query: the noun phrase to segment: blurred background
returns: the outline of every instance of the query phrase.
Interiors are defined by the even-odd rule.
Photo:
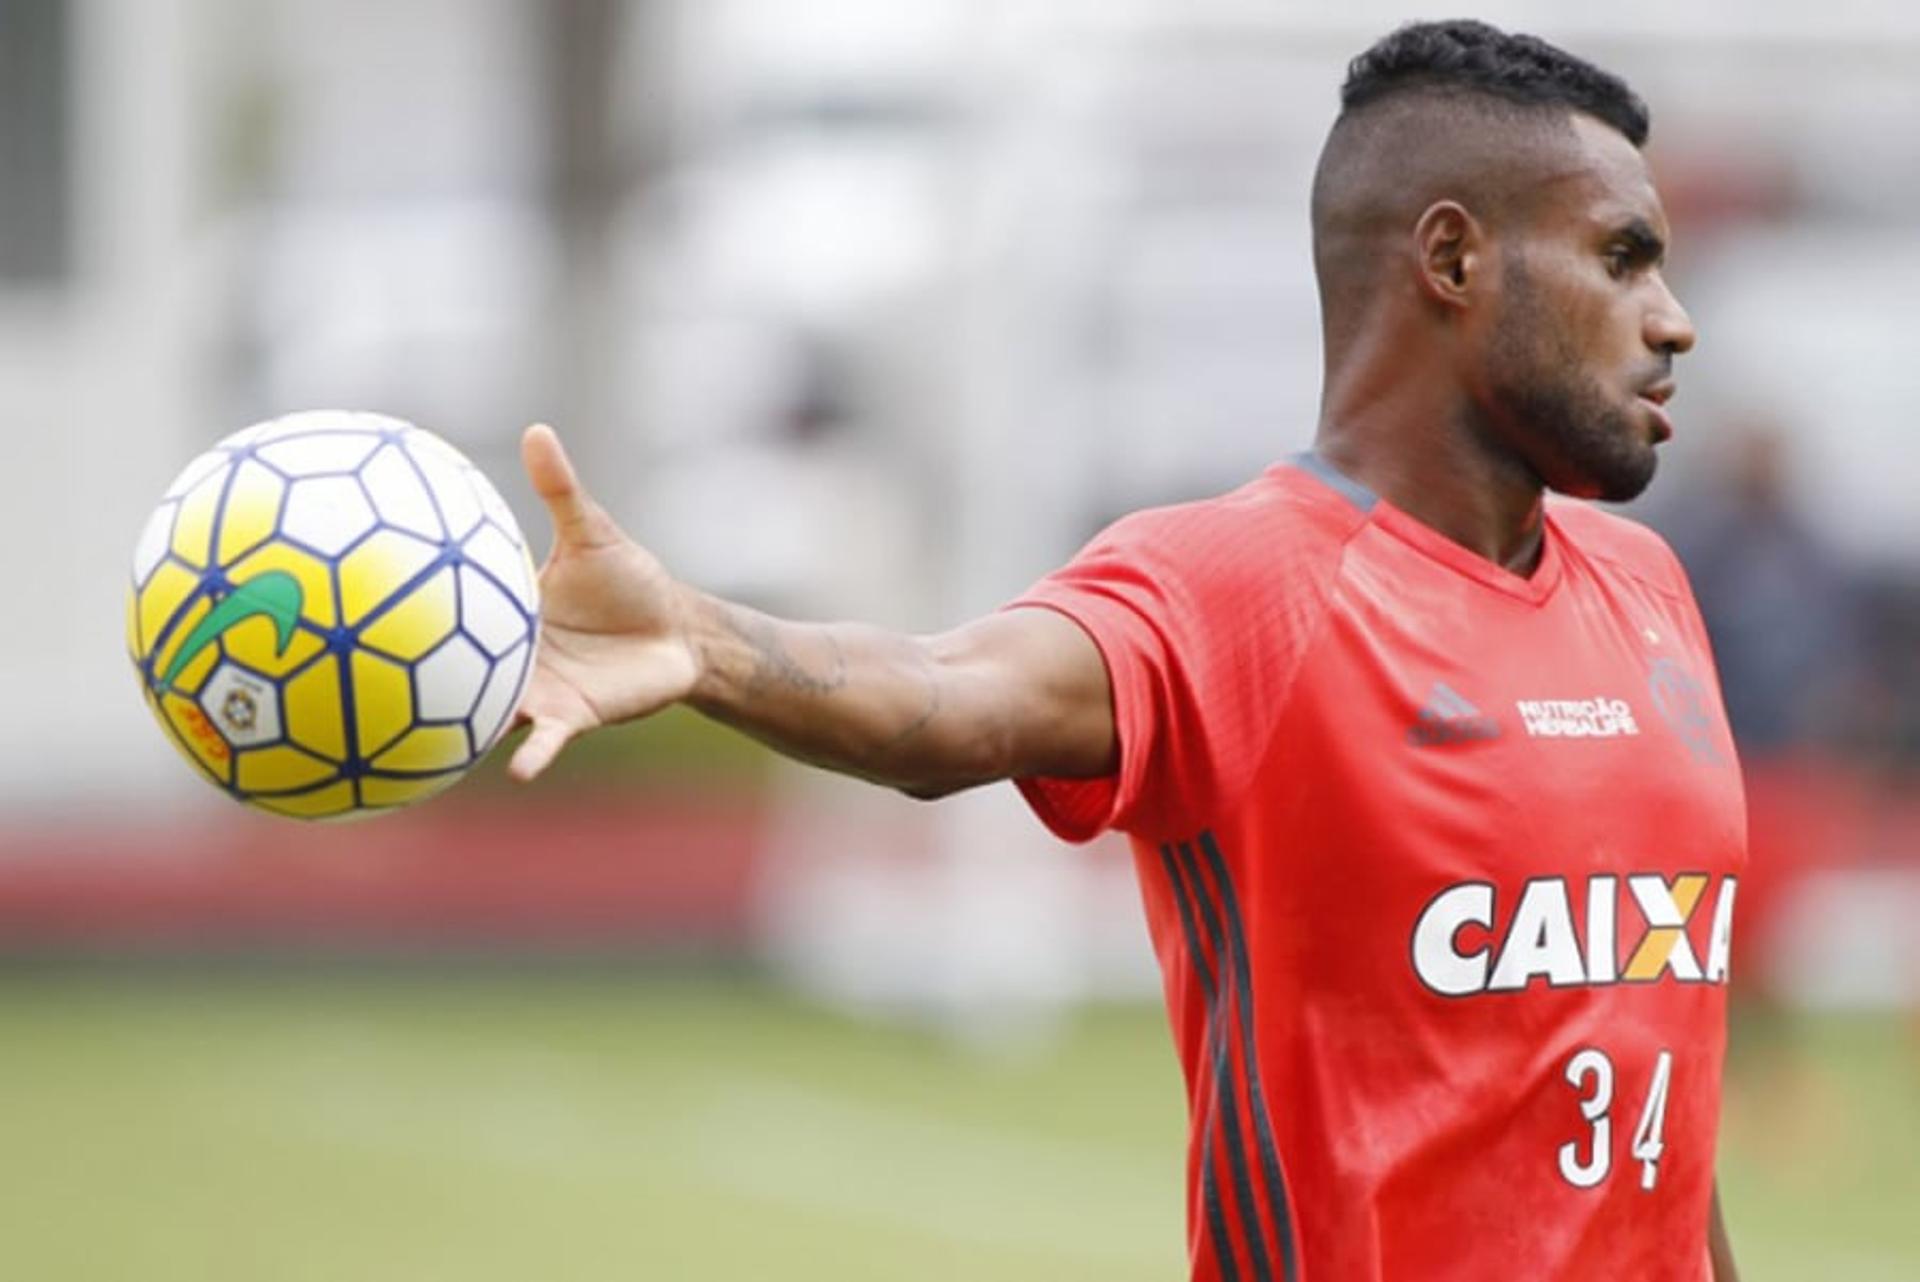
[[[494,764],[418,813],[321,829],[252,817],[195,781],[142,711],[118,626],[129,552],[149,510],[184,461],[242,424],[297,408],[375,408],[435,428],[485,467],[544,546],[514,445],[526,421],[556,422],[602,500],[687,579],[779,611],[931,630],[1009,599],[1121,511],[1225,489],[1310,440],[1320,365],[1305,194],[1348,59],[1414,9],[1225,0],[0,0],[0,451],[7,723],[0,779],[0,1275],[59,1279],[1172,1278],[1181,1274],[1181,1100],[1128,861],[1116,845],[1060,849],[1003,786],[928,807],[778,763],[745,742],[677,713],[585,743],[535,789],[511,790]],[[1654,106],[1653,160],[1676,231],[1671,275],[1703,338],[1680,368],[1679,435],[1639,516],[1667,532],[1695,575],[1750,774],[1755,865],[1744,883],[1723,1165],[1728,1214],[1750,1278],[1920,1278],[1920,678],[1920,302],[1920,10],[1896,3],[1622,3],[1584,18],[1552,3],[1484,3],[1476,16],[1549,37],[1625,75]]]

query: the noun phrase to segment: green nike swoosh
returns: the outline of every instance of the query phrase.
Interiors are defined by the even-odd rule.
[[[303,603],[303,591],[297,578],[287,571],[274,570],[264,572],[242,584],[236,585],[230,594],[216,603],[186,637],[161,679],[161,687],[170,689],[178,675],[190,665],[197,655],[233,626],[256,615],[266,615],[274,621],[277,632],[276,657],[284,653],[291,642]]]

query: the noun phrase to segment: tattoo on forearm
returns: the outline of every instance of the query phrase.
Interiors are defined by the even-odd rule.
[[[792,635],[777,621],[743,607],[723,606],[723,626],[739,643],[743,670],[736,680],[745,704],[712,713],[794,757],[884,782],[892,781],[901,766],[896,758],[923,750],[918,741],[940,716],[947,701],[941,669],[920,647],[911,645],[903,652],[870,653],[878,642],[831,627],[807,627]],[[815,712],[790,697],[826,699],[849,689],[860,673],[888,671],[886,678],[865,678],[861,684],[879,683],[836,713]],[[746,708],[757,700],[770,701],[756,713]],[[793,651],[796,642],[808,652],[805,661]]]
[[[887,752],[905,745],[909,742],[932,721],[940,709],[942,702],[942,692],[939,679],[931,663],[922,655],[919,659],[920,674],[924,690],[924,701],[921,710],[910,722],[881,745],[880,751]]]
[[[829,628],[820,632],[830,652],[824,673],[812,671],[787,649],[780,638],[778,625],[763,616],[743,611],[729,613],[728,621],[733,630],[750,648],[754,657],[754,669],[747,683],[750,691],[763,691],[775,686],[804,694],[823,696],[843,688],[846,683],[846,660],[837,638]]]

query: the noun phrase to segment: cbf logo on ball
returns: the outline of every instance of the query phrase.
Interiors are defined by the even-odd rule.
[[[250,427],[225,439],[184,468],[146,525],[136,547],[127,614],[128,645],[149,706],[175,746],[204,777],[238,800],[281,814],[310,818],[341,817],[401,805],[436,792],[461,776],[502,735],[532,668],[538,613],[535,573],[517,522],[488,480],[451,446],[416,426],[375,414],[321,412],[296,414]]]
[[[1412,928],[1411,954],[1414,968],[1424,986],[1446,997],[1522,991],[1537,980],[1554,989],[1654,982],[1723,983],[1727,980],[1737,878],[1690,872],[1673,878],[1647,873],[1593,876],[1581,882],[1555,876],[1526,881],[1509,913],[1491,883],[1473,882],[1450,886],[1430,900]],[[1696,951],[1690,929],[1696,917],[1711,911],[1705,958]]]

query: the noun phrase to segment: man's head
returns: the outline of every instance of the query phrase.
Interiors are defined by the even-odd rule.
[[[1639,149],[1648,135],[1648,112],[1620,79],[1537,39],[1465,20],[1404,26],[1354,60],[1314,182],[1313,228],[1330,370],[1362,350],[1383,324],[1396,342],[1432,344],[1412,366],[1454,380],[1466,426],[1563,493],[1619,500],[1640,493],[1655,471],[1654,445],[1670,431],[1660,403],[1671,393],[1670,358],[1693,345],[1692,326],[1661,276],[1667,222]]]

